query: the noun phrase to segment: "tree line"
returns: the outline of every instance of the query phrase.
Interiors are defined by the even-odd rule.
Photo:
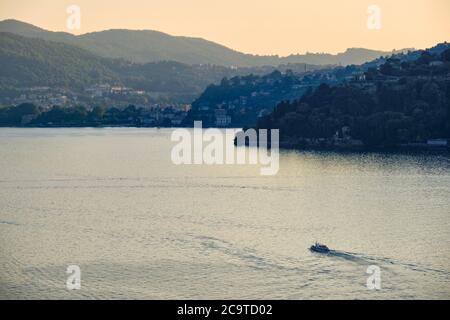
[[[280,128],[280,140],[301,141],[320,138],[328,139],[338,134],[339,136],[348,135],[355,139],[360,139],[366,146],[377,147],[385,147],[424,141],[435,138],[450,139],[450,48],[440,54],[425,52],[415,61],[402,62],[395,58],[389,59],[378,68],[371,68],[365,74],[365,79],[358,81],[350,81],[337,86],[321,85],[314,91],[295,101],[282,101],[272,113],[258,120],[257,128]]]

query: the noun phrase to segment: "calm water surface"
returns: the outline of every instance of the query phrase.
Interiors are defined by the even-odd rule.
[[[274,177],[261,177],[256,166],[174,166],[170,159],[170,130],[142,129],[0,129],[0,298],[67,299],[179,299],[196,298],[332,299],[433,299],[450,298],[450,158],[443,156],[314,153],[282,152],[280,159],[280,173]],[[66,270],[69,265],[80,265],[82,272],[82,289],[69,292],[66,287]],[[366,288],[367,269],[371,264],[381,267],[382,290],[372,291]],[[317,239],[335,250],[329,255],[312,254],[307,248]]]

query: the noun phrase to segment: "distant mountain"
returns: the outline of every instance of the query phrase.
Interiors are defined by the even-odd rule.
[[[0,73],[0,98],[16,94],[25,88],[40,86],[47,86],[67,89],[79,93],[88,87],[98,84],[105,84],[125,86],[137,90],[143,90],[155,96],[164,95],[164,102],[176,102],[191,103],[210,83],[218,83],[222,78],[250,74],[265,74],[273,71],[275,67],[232,68],[223,66],[211,65],[191,65],[173,61],[163,61],[140,64],[121,59],[105,58],[77,46],[70,44],[70,40],[59,42],[21,36],[14,33],[0,32],[0,62],[2,66]],[[322,67],[300,64],[280,65],[280,70],[294,70],[298,72],[306,70],[315,70]],[[58,34],[59,39],[65,34]],[[74,38],[70,34],[67,39]],[[35,32],[41,32],[38,28]]]
[[[43,85],[51,86],[80,87],[93,83],[112,82],[120,82],[119,76],[111,69],[113,63],[104,58],[99,57],[83,49],[62,43],[55,42],[51,42],[40,39],[27,38],[9,33],[0,32],[0,62],[2,66],[0,73],[0,87],[25,87]]]
[[[148,30],[110,30],[75,36],[68,33],[48,31],[29,24],[14,20],[5,20],[0,22],[0,32],[7,32],[29,37],[60,42],[80,47],[102,57],[123,59],[138,63],[143,63],[165,61],[175,61],[187,64],[208,64],[235,67],[277,66],[281,64],[303,63],[319,65],[336,65],[361,64],[381,56],[393,54],[391,52],[363,49],[349,49],[343,53],[335,55],[327,54],[317,54],[309,53],[305,55],[292,55],[287,57],[271,56],[261,56],[241,53],[216,43],[199,38],[172,36],[161,32]]]
[[[360,65],[378,58],[382,56],[389,56],[395,54],[406,52],[415,49],[407,49],[397,50],[390,52],[386,52],[380,51],[361,48],[348,48],[345,52],[334,55],[330,54],[322,53],[308,53],[304,55],[291,55],[282,59],[283,61],[288,63],[302,60],[301,61],[305,63],[317,65],[344,65],[342,66],[351,65]]]
[[[175,62],[159,62],[143,64],[137,64],[117,59],[104,58],[78,47],[63,43],[24,37],[10,33],[0,32],[0,63],[2,67],[0,71],[0,89],[20,90],[22,88],[37,86],[46,86],[66,88],[75,91],[81,92],[86,88],[92,85],[106,83],[113,85],[121,85],[151,92],[164,92],[171,96],[185,94],[188,102],[201,92],[209,84],[219,81],[224,77],[236,74],[239,70],[218,66],[210,66],[188,65]]]

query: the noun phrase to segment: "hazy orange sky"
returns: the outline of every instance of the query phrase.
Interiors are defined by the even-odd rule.
[[[174,35],[184,35],[204,38],[247,53],[288,55],[293,53],[318,52],[338,53],[349,47],[361,47],[388,50],[410,47],[421,48],[429,47],[437,43],[450,40],[450,0],[275,0],[82,0],[0,0],[0,20],[9,19],[18,19],[50,30],[73,32],[66,29],[67,7],[74,4],[81,8],[81,28],[76,34],[115,28],[159,30]],[[370,5],[377,5],[381,10],[381,30],[368,30],[367,25],[368,15],[367,10]]]

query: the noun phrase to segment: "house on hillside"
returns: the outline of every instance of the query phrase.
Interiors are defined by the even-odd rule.
[[[231,124],[231,117],[227,115],[227,111],[224,109],[219,109],[215,110],[215,123],[217,127],[225,127]]]

